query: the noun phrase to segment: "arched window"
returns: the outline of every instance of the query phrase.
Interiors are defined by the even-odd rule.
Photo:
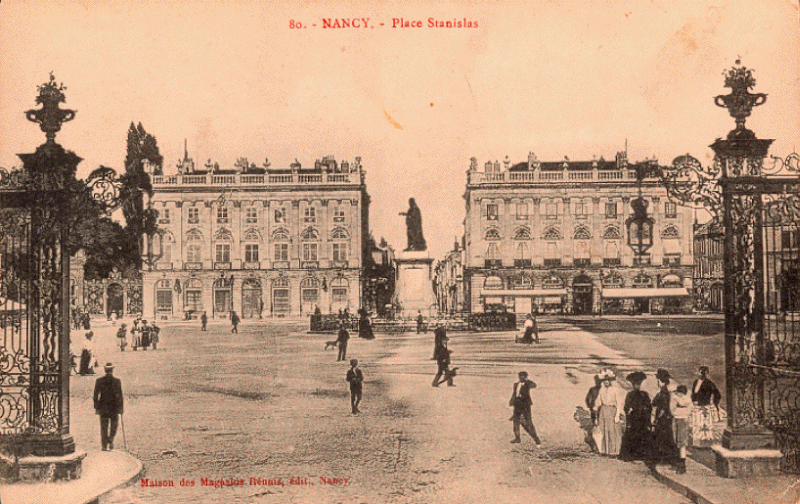
[[[232,241],[232,235],[230,231],[224,228],[221,228],[215,233],[214,238],[215,241]]]
[[[512,288],[518,290],[527,290],[533,288],[533,282],[530,276],[524,275],[515,276],[512,280]]]
[[[618,275],[614,274],[603,278],[602,283],[603,288],[622,288],[624,284],[623,278]]]
[[[195,228],[187,232],[186,237],[187,246],[186,247],[186,262],[191,263],[198,263],[202,261],[202,250],[203,236],[201,232]]]
[[[674,274],[670,274],[663,277],[661,286],[666,288],[683,287],[683,282],[679,276]]]
[[[498,230],[494,228],[487,230],[485,234],[485,240],[488,241],[497,241],[501,239],[500,235]]]
[[[585,226],[578,226],[575,230],[573,235],[573,239],[578,240],[587,240],[591,239],[591,233],[589,229]]]
[[[663,239],[679,239],[679,232],[676,226],[668,226],[662,230],[661,237]]]
[[[520,227],[515,231],[514,238],[516,240],[531,240],[532,238],[531,234],[529,229],[525,227]]]
[[[652,287],[653,281],[651,277],[645,274],[640,274],[633,278],[633,287],[638,288],[647,288]]]
[[[607,240],[617,239],[621,239],[619,228],[615,226],[609,226],[605,228],[603,234],[603,238]]]
[[[251,228],[246,230],[243,236],[243,241],[261,241],[261,237],[259,231],[253,228]]]
[[[319,238],[319,234],[317,230],[311,227],[308,227],[302,232],[301,237],[302,240],[318,240]]]
[[[346,230],[342,228],[335,228],[331,236],[333,240],[346,240],[348,239],[348,235]]]
[[[193,230],[189,230],[186,234],[186,241],[203,241],[203,237],[202,232],[197,229],[191,229]]]
[[[184,288],[184,310],[186,311],[203,312],[202,295],[203,285],[201,280],[195,278],[191,278],[186,281]]]
[[[552,275],[543,279],[542,284],[542,289],[556,289],[563,288],[564,284],[563,280],[559,276]]]
[[[286,262],[289,260],[289,244],[290,240],[288,231],[282,227],[273,232],[272,239],[274,246],[274,250],[273,261]]]
[[[279,277],[273,281],[273,288],[288,288],[290,284],[289,283],[289,279],[285,277]]]
[[[319,239],[319,234],[316,229],[309,227],[301,233],[301,239],[303,240],[301,254],[301,261],[308,264],[306,265],[311,267],[311,263],[318,261],[319,244],[315,242]]]
[[[549,227],[544,231],[543,236],[543,240],[560,240],[564,238],[560,230],[556,227]]]

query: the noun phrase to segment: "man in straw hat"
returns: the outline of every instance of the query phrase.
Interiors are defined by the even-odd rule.
[[[114,367],[112,363],[108,363],[104,365],[105,376],[97,379],[95,385],[93,397],[96,414],[100,416],[101,438],[102,451],[113,450],[114,446],[113,444],[118,426],[118,416],[123,413],[123,397],[120,379],[113,376]]]

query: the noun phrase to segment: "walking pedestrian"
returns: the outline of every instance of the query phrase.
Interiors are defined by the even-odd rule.
[[[535,314],[532,314],[532,324],[534,341],[537,345],[538,344],[540,343],[539,338],[539,328],[537,319]]]
[[[617,456],[619,454],[622,435],[622,422],[624,418],[624,404],[621,397],[621,391],[615,384],[616,378],[612,370],[606,369],[602,376],[602,384],[594,407],[596,412],[596,424],[603,437],[602,441],[598,448],[601,454]]]
[[[153,322],[150,329],[151,339],[153,350],[157,350],[157,345],[159,341],[159,334],[161,329],[157,326],[155,322]]]
[[[422,316],[421,311],[418,311],[418,315],[416,319],[416,332],[418,335],[422,331],[424,322],[423,314]]]
[[[715,383],[708,378],[709,369],[706,365],[699,367],[700,378],[694,381],[691,393],[691,399],[695,406],[691,416],[692,446],[710,446],[714,441],[714,424],[719,421],[719,405],[721,398],[721,394]]]
[[[238,335],[238,325],[240,321],[239,317],[236,313],[235,311],[231,311],[230,319],[232,324],[231,334],[232,333],[237,333]]]
[[[94,407],[96,414],[100,417],[101,439],[101,445],[103,451],[114,449],[114,438],[116,434],[118,426],[119,415],[123,414],[123,396],[120,379],[113,376],[114,367],[112,363],[108,363],[104,366],[105,376],[97,379],[95,385],[93,397]]]
[[[537,387],[536,383],[528,379],[528,374],[525,370],[518,373],[518,381],[514,383],[512,395],[509,401],[509,406],[513,408],[513,413],[511,419],[513,423],[513,432],[515,437],[511,441],[511,443],[520,443],[520,424],[525,430],[537,445],[541,445],[541,441],[532,422],[532,417],[531,413],[532,401],[530,394],[530,390]]]
[[[361,370],[358,366],[358,359],[351,359],[350,362],[351,367],[346,374],[346,381],[350,383],[351,403],[351,408],[352,414],[357,414],[361,412],[358,407],[362,398],[362,386],[364,378]]]
[[[120,348],[120,351],[124,351],[128,343],[126,337],[127,332],[126,327],[126,323],[122,323],[119,328],[117,332],[118,344]]]
[[[676,445],[679,453],[675,468],[677,474],[684,474],[686,471],[686,457],[688,441],[688,422],[692,407],[692,403],[691,399],[687,394],[688,390],[685,385],[679,385],[676,390],[671,396],[670,401],[670,411],[674,419],[673,427],[674,431]]]
[[[338,352],[337,361],[344,361],[346,358],[347,347],[349,338],[350,338],[349,333],[346,328],[344,322],[340,322],[340,328],[338,334],[337,340],[338,344]]]
[[[206,331],[207,329],[208,317],[206,312],[205,310],[201,316],[201,329],[202,331]]]
[[[452,351],[447,348],[447,342],[449,338],[445,335],[443,335],[439,346],[437,350],[436,361],[437,359],[437,373],[432,383],[432,387],[437,387],[442,383],[447,382],[448,386],[456,386],[453,382],[453,378],[455,375],[455,369],[450,370],[449,366],[451,362],[451,357]]]
[[[150,344],[151,333],[151,329],[148,325],[148,320],[142,320],[141,329],[140,327],[141,335],[141,346],[144,352],[146,351]]]
[[[646,374],[640,371],[636,371],[627,375],[626,380],[632,384],[633,390],[627,394],[624,406],[624,410],[627,427],[622,438],[619,458],[624,461],[647,460],[650,446],[651,428],[651,418],[652,408],[650,398],[647,392],[641,390],[641,384],[646,378]]]
[[[602,434],[597,425],[597,413],[595,409],[595,406],[600,389],[602,386],[602,378],[603,374],[602,372],[595,375],[594,378],[595,385],[589,389],[585,398],[585,402],[588,409],[590,411],[591,427],[589,431],[591,443],[589,443],[594,451],[599,453],[599,448],[602,444]]]
[[[436,360],[438,353],[437,353],[439,348],[442,344],[442,342],[446,337],[446,329],[444,325],[440,325],[435,328],[434,333],[434,348],[433,355],[431,360]]]
[[[80,360],[79,371],[79,375],[87,375],[94,374],[94,369],[97,365],[96,358],[94,351],[94,347],[92,339],[94,335],[93,331],[87,331],[85,334],[85,339],[82,346],[82,351]]]

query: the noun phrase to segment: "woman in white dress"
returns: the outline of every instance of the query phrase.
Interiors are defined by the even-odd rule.
[[[602,373],[602,384],[595,403],[597,429],[602,433],[602,441],[598,449],[601,454],[617,456],[620,450],[624,417],[624,403],[621,391],[615,382],[616,378],[612,370],[608,369]]]

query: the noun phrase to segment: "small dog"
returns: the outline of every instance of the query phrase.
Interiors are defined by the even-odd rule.
[[[323,349],[327,350],[330,348],[334,348],[334,349],[338,347],[338,340],[332,340],[334,341],[329,341],[325,342],[325,348]]]

